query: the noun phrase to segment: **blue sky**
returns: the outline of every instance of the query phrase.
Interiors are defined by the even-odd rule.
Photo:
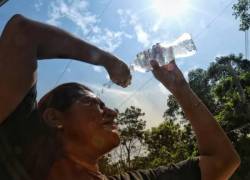
[[[230,2],[235,3],[236,0],[231,1],[227,0],[212,0],[208,1],[194,0],[184,0],[186,5],[181,14],[171,17],[162,17],[153,6],[156,0],[45,0],[8,0],[10,1],[0,8],[0,33],[8,20],[14,13],[20,13],[32,19],[51,24],[57,26],[66,30],[81,38],[91,42],[102,48],[111,52],[123,59],[128,64],[130,64],[138,52],[151,46],[157,42],[170,42],[174,40],[183,33],[187,32],[193,35],[193,38],[198,50],[196,55],[188,58],[181,59],[177,59],[177,63],[186,77],[189,70],[197,68],[206,68],[217,56],[226,55],[233,53],[238,54],[244,52],[244,33],[238,30],[239,23],[232,15],[232,5],[228,6]],[[114,85],[109,89],[104,89],[103,93],[100,93],[103,88],[103,84],[109,81],[107,73],[103,68],[86,64],[74,61],[73,60],[58,83],[76,81],[84,84],[88,86],[101,96],[108,106],[114,107],[118,107],[121,111],[130,105],[134,105],[143,109],[146,114],[145,118],[148,122],[148,127],[154,126],[163,121],[162,116],[166,107],[166,100],[169,92],[162,87],[155,79],[148,81],[152,77],[152,73],[133,73],[133,78],[132,85],[125,89],[119,87]],[[39,62],[38,77],[38,99],[48,91],[57,85],[56,83],[69,60],[47,60]],[[123,103],[127,98],[131,98],[124,103]]]

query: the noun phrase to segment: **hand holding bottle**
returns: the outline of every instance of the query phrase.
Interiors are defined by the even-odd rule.
[[[172,59],[188,57],[193,55],[197,52],[196,47],[194,43],[190,34],[186,33],[182,34],[178,39],[171,43],[161,42],[163,43],[157,43],[150,48],[142,52],[138,53],[134,61],[131,66],[131,70],[134,71],[143,72],[147,72],[152,70],[152,68],[150,64],[150,60],[154,59],[155,60],[161,65],[168,64]]]
[[[154,60],[150,61],[150,63],[153,68],[152,72],[157,80],[159,80],[173,95],[177,95],[183,88],[188,87],[188,84],[185,79],[182,73],[175,63],[175,61],[174,60],[169,63],[165,65],[161,66],[159,64],[156,60]]]

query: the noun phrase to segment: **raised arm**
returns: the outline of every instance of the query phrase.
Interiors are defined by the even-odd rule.
[[[7,116],[12,112],[21,101],[30,88],[34,85],[36,81],[37,59],[68,58],[75,59],[84,62],[105,67],[109,74],[112,81],[124,87],[130,83],[131,77],[129,70],[126,64],[124,63],[118,58],[113,55],[94,46],[56,27],[34,21],[26,18],[21,15],[15,15],[9,20],[4,29],[0,39],[0,123],[2,123]]]
[[[239,156],[232,145],[222,128],[221,128],[207,108],[195,94],[191,89],[188,84],[185,80],[181,72],[176,65],[174,61],[167,65],[160,67],[156,61],[152,61],[152,65],[154,69],[153,72],[156,78],[168,89],[172,92],[181,106],[187,118],[190,122],[198,140],[198,147],[200,155],[199,165],[201,170],[202,180],[224,180],[229,178],[234,172],[240,164],[240,160]]]

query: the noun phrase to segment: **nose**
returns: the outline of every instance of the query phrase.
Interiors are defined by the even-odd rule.
[[[118,112],[112,109],[105,107],[104,112],[104,116],[115,118],[118,116]]]

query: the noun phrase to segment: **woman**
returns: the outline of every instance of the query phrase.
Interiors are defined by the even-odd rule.
[[[0,92],[1,96],[0,107],[0,122],[2,122],[0,140],[1,145],[0,162],[4,169],[0,169],[0,176],[6,179],[14,178],[44,180],[71,180],[76,179],[80,180],[103,179],[129,180],[136,179],[140,180],[145,179],[151,180],[158,179],[211,179],[216,180],[229,178],[239,165],[240,158],[222,129],[205,106],[189,87],[181,72],[173,61],[169,64],[161,67],[155,60],[151,62],[154,76],[168,89],[172,92],[183,109],[192,126],[197,138],[200,156],[194,159],[187,160],[170,167],[162,167],[152,170],[142,170],[130,172],[112,177],[107,177],[98,171],[98,159],[115,147],[119,144],[119,137],[114,119],[118,115],[115,111],[109,108],[86,86],[75,83],[62,84],[43,97],[37,106],[35,101],[36,65],[36,59],[46,59],[59,57],[72,58],[92,64],[105,66],[113,82],[125,87],[130,83],[131,77],[128,67],[117,58],[57,28],[26,19],[19,15],[15,15],[7,25],[0,40],[0,68],[5,67],[0,70]],[[93,52],[99,56],[97,59],[92,56]],[[7,156],[17,158],[4,158],[3,154]],[[32,132],[25,132],[28,128]],[[14,174],[11,168],[15,169]]]
[[[27,19],[21,15],[15,15],[7,23],[2,33],[0,40],[0,131],[0,141],[1,145],[0,154],[0,168],[0,174],[6,174],[1,176],[7,179],[10,174],[14,178],[19,176],[28,178],[27,170],[22,167],[27,167],[30,174],[34,161],[39,161],[28,156],[35,154],[29,150],[34,148],[39,146],[38,142],[42,143],[45,138],[41,135],[54,134],[51,130],[50,126],[46,126],[41,117],[36,106],[36,92],[35,88],[37,69],[37,60],[59,58],[71,58],[80,61],[96,65],[103,66],[107,71],[112,81],[120,86],[125,87],[130,84],[131,77],[128,66],[118,58],[113,55],[98,48],[82,40],[77,38],[62,30],[52,26]],[[35,151],[42,151],[40,149]]]

